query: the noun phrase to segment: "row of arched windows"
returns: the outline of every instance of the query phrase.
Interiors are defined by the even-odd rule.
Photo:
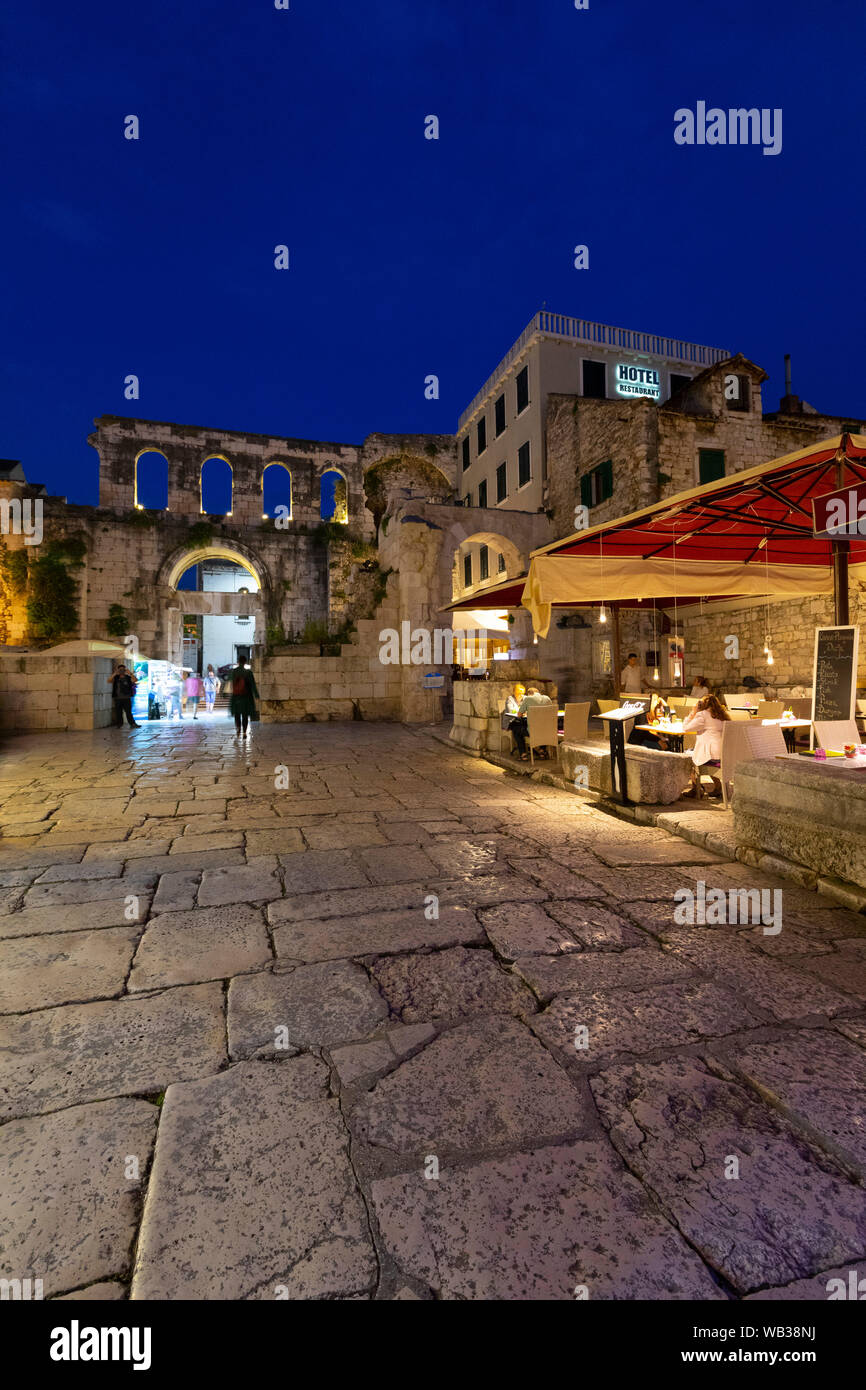
[[[168,506],[168,462],[164,455],[156,451],[144,451],[138,456],[135,466],[134,500],[138,509],[166,510]],[[228,461],[220,456],[214,456],[203,462],[200,474],[200,504],[202,513],[210,515],[232,515],[233,470]],[[262,518],[276,517],[278,507],[288,507],[288,516],[292,517],[292,479],[290,469],[278,459],[265,464],[262,476]],[[323,520],[348,521],[347,480],[338,469],[327,469],[320,477],[320,514]]]

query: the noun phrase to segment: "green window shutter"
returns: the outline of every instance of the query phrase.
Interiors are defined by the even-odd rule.
[[[700,449],[699,454],[699,482],[703,484],[725,477],[725,453],[721,450]]]
[[[592,505],[591,498],[590,475],[585,473],[580,480],[580,490],[581,504],[589,509]]]
[[[601,485],[600,494],[602,500],[606,500],[612,496],[613,488],[612,460],[608,460],[601,464]]]

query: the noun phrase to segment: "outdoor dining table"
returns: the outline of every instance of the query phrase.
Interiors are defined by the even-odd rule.
[[[812,758],[813,765],[820,768],[833,769],[843,768],[854,769],[859,769],[866,772],[866,757],[857,756],[850,758],[835,750],[827,750],[835,755],[825,758]],[[795,760],[801,764],[803,759],[803,754],[786,753],[784,754],[776,754],[776,760]]]
[[[765,719],[761,721],[762,726],[779,726],[782,730],[786,746],[790,753],[795,754],[796,734],[797,729],[811,727],[811,720],[805,719],[780,719]]]
[[[671,746],[670,751],[677,752],[683,752],[683,738],[685,731],[683,721],[670,721],[666,723],[650,724],[646,723],[634,726],[640,730],[663,735],[669,739]]]

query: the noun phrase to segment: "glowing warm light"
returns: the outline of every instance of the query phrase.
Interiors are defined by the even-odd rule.
[[[602,603],[599,615],[599,622],[603,624],[607,622],[607,616],[604,604]]]
[[[771,652],[768,652],[767,659],[767,665],[771,666],[775,663]]]
[[[658,667],[655,667],[653,674],[653,681],[657,681],[660,679]]]

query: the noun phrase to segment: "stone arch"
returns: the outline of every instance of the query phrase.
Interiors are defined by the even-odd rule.
[[[288,501],[289,519],[293,519],[293,509],[294,501],[292,472],[288,464],[280,459],[270,459],[263,466],[261,477],[262,511],[263,519],[269,517],[265,504],[265,476],[270,468],[281,468],[288,477]],[[280,505],[280,502],[273,505]]]
[[[199,491],[200,509],[202,514],[231,516],[233,508],[234,482],[234,470],[230,460],[221,454],[210,454],[202,463],[199,470]],[[205,470],[209,463],[222,462],[229,468],[229,506],[226,512],[213,512],[204,508],[204,500]]]
[[[349,517],[349,482],[344,470],[332,462],[330,462],[319,470],[319,507],[321,519],[325,521],[334,521],[340,523],[348,523]],[[343,487],[343,496],[341,500],[340,495],[339,482],[335,487],[334,510],[327,518],[324,513],[325,501],[325,479],[332,474],[342,481]]]
[[[199,546],[178,548],[167,557],[160,568],[157,578],[158,587],[162,590],[176,591],[178,581],[183,573],[192,566],[206,559],[215,558],[233,561],[243,567],[256,581],[263,599],[271,593],[273,586],[271,576],[265,563],[245,545],[235,541],[212,540]]]
[[[165,501],[163,505],[155,510],[167,510],[168,506],[169,478],[169,464],[168,459],[164,451],[153,446],[147,445],[138,451],[135,455],[133,465],[133,504],[136,509],[144,509],[146,504],[142,502],[140,494],[139,475],[139,464],[142,458],[147,455],[153,455],[163,459],[165,466],[164,474],[165,482]]]
[[[518,575],[527,568],[528,559],[511,539],[502,533],[473,526],[471,522],[467,524],[457,523],[451,526],[443,539],[441,554],[442,573],[440,579],[441,591],[455,599],[465,592],[462,567],[462,557],[466,552],[465,547],[472,545],[486,545],[492,555],[502,554],[505,561],[505,571],[500,573],[493,567],[484,583],[480,585],[478,576],[474,574],[472,589],[479,591],[506,578]],[[460,568],[455,575],[455,566]]]
[[[436,503],[450,501],[454,492],[453,481],[430,459],[417,455],[403,453],[377,459],[364,470],[363,479],[366,505],[372,513],[377,530],[384,514],[394,511],[397,505],[413,500]]]

